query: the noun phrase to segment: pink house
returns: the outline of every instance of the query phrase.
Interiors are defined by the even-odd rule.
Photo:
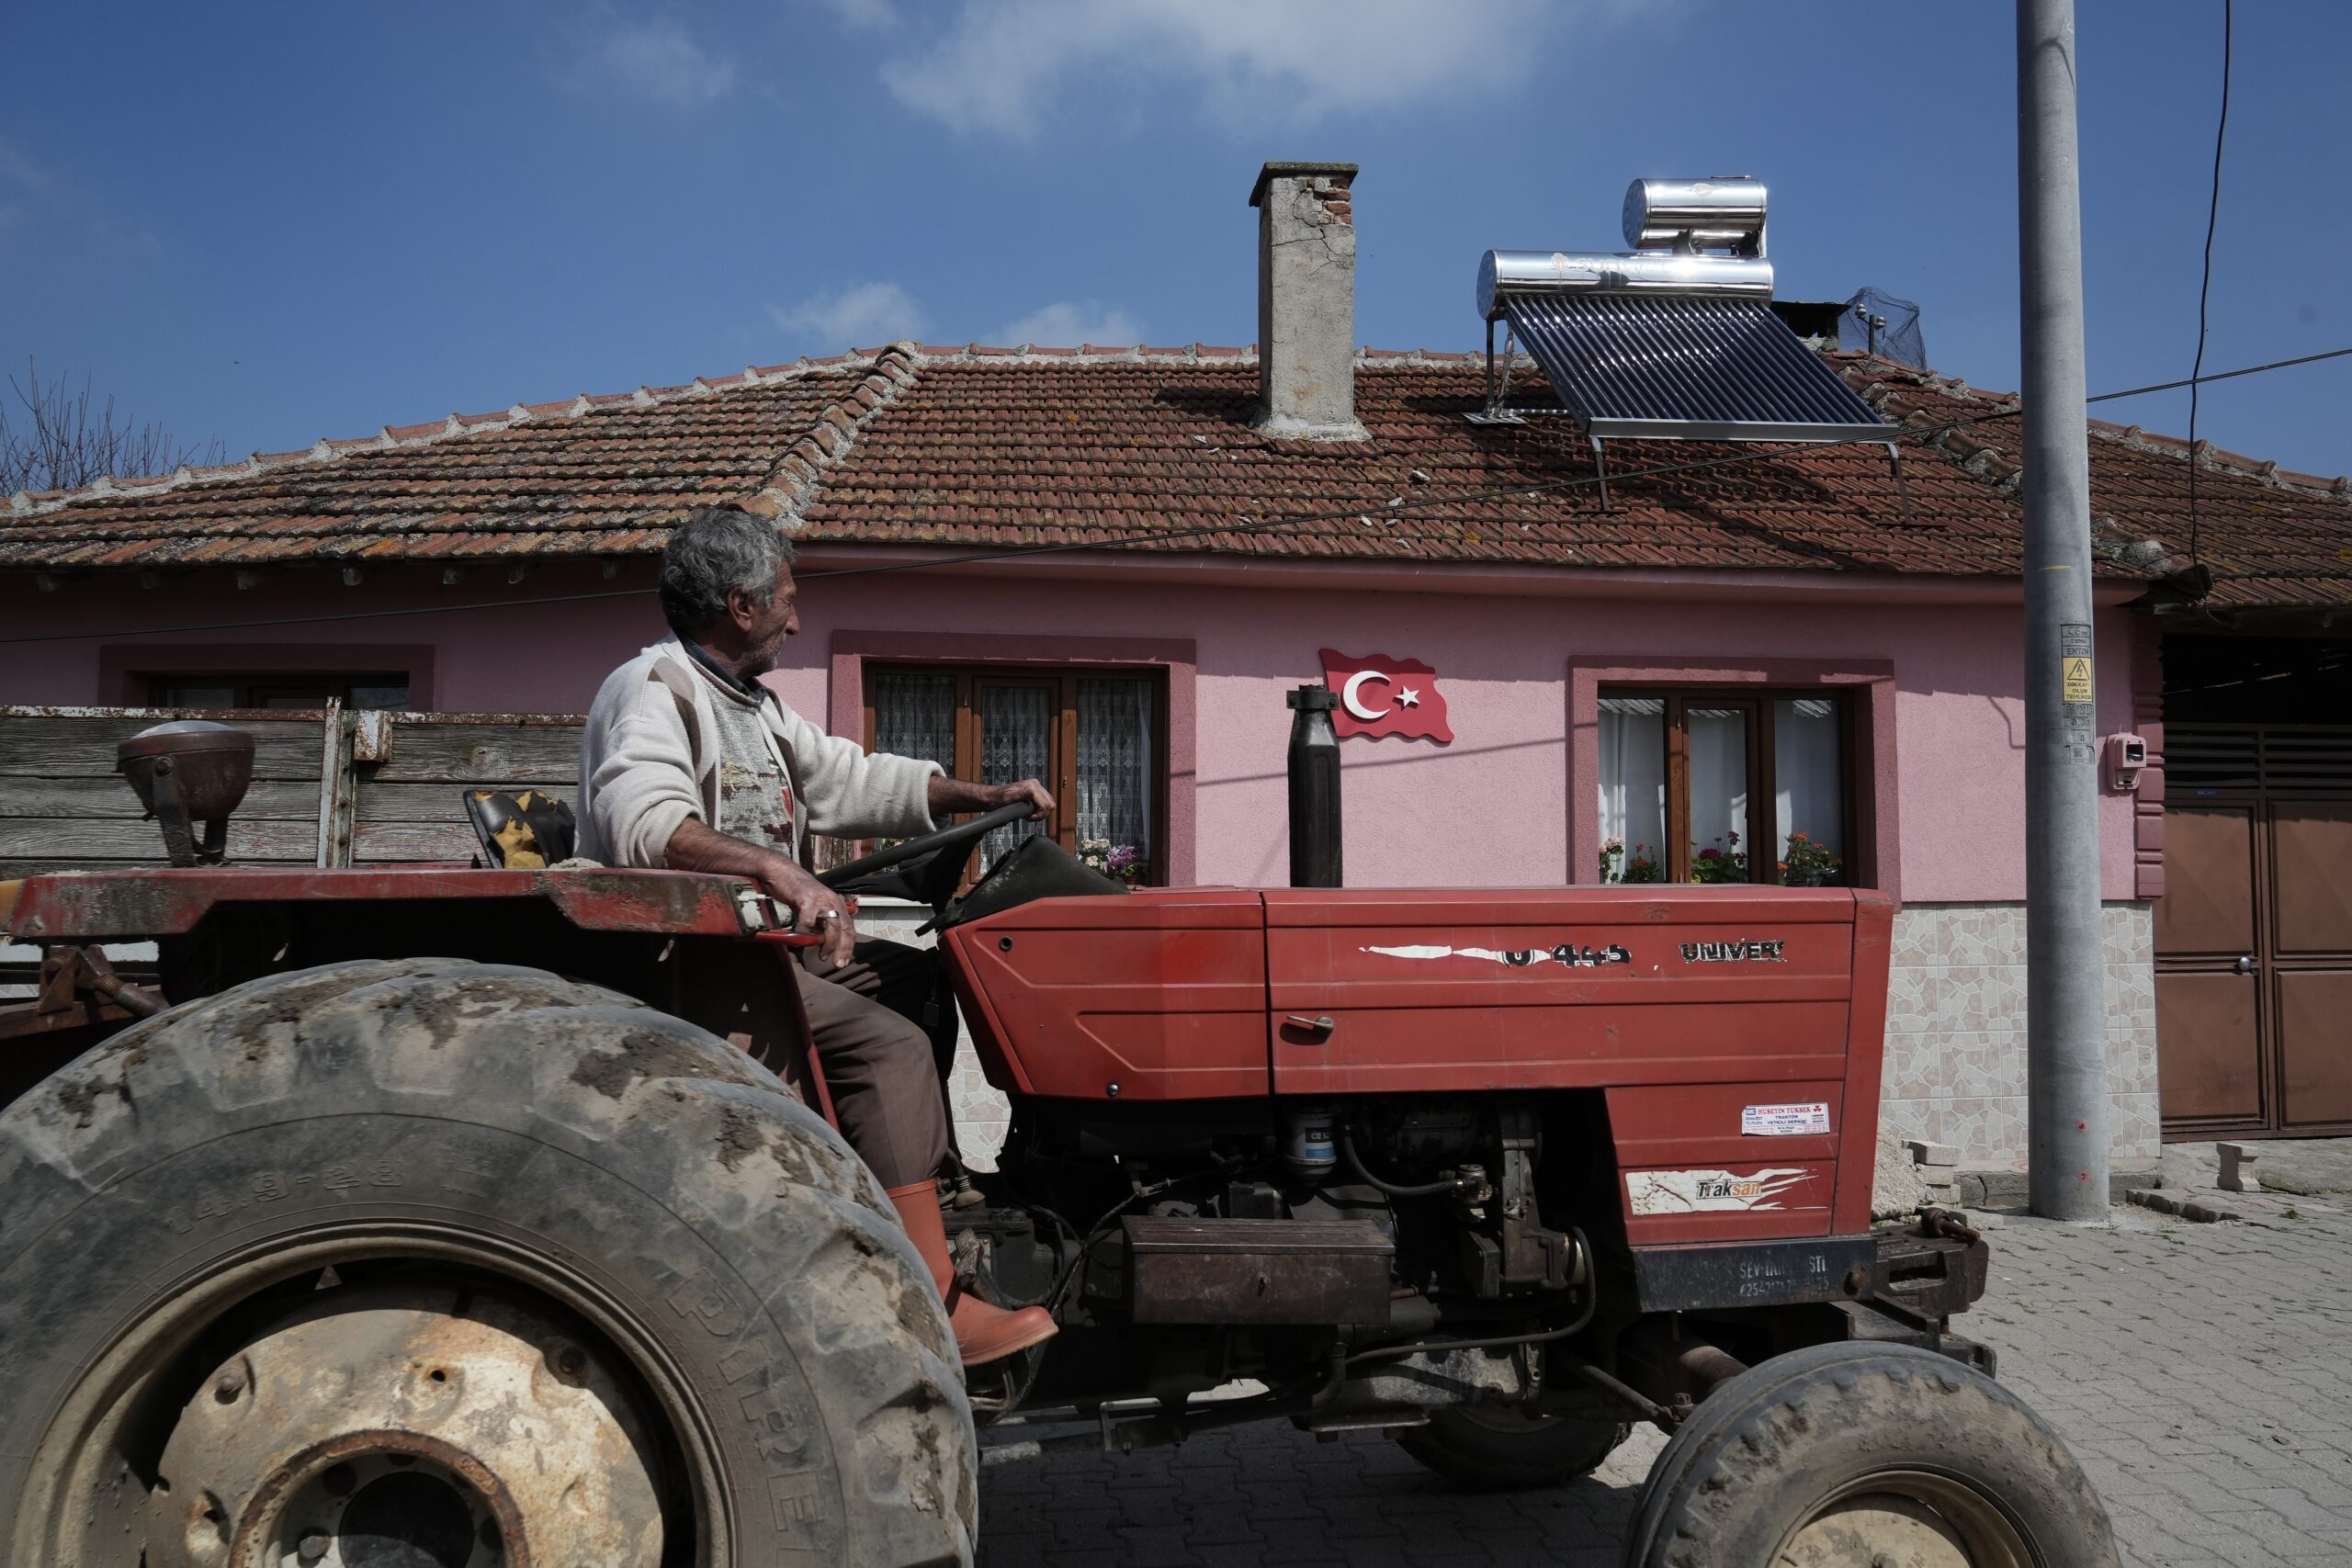
[[[0,704],[311,707],[323,701],[457,713],[580,713],[608,669],[662,631],[648,584],[665,530],[690,505],[740,500],[775,518],[801,549],[804,631],[774,682],[837,730],[974,773],[1053,779],[1066,842],[1125,850],[1152,882],[1275,884],[1285,876],[1284,691],[1325,675],[1319,651],[1427,664],[1454,739],[1343,741],[1348,880],[1355,885],[1485,886],[1659,877],[1873,884],[1900,898],[1883,1119],[1980,1167],[2012,1166],[2025,1152],[2023,734],[2015,401],[1869,356],[1819,352],[1903,444],[1902,486],[1879,447],[1612,443],[1605,505],[1589,446],[1522,360],[1508,390],[1522,423],[1479,423],[1487,367],[1476,357],[1351,349],[1351,169],[1270,164],[1256,194],[1270,254],[1281,221],[1314,222],[1328,263],[1306,277],[1261,265],[1264,357],[1251,348],[888,348],[660,389],[452,418],[209,470],[16,500],[0,516],[0,615],[16,655],[0,667]],[[2205,452],[2201,561],[2187,558],[2181,523],[2188,456],[2178,444],[2098,424],[2088,433],[2101,543],[2093,664],[2098,732],[2144,740],[2146,766],[2112,772],[2101,809],[2114,1149],[2120,1168],[2145,1168],[2168,1129],[2290,1132],[2352,1126],[2352,1050],[2319,1022],[2352,1009],[2352,908],[2297,867],[2352,863],[2352,705],[2328,607],[2352,602],[2347,487]],[[20,818],[0,833],[1,862],[39,855],[42,823]],[[959,1080],[967,1140],[986,1146],[988,1099]],[[1362,687],[1385,710],[1400,682]]]

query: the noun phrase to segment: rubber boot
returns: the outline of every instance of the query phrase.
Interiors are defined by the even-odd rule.
[[[967,1368],[986,1364],[1037,1345],[1057,1332],[1057,1326],[1046,1308],[1034,1306],[1010,1311],[991,1305],[964,1289],[956,1278],[945,1235],[936,1182],[927,1181],[888,1190],[906,1231],[925,1263],[946,1306],[962,1363]]]

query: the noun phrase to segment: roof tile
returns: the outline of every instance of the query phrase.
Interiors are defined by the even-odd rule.
[[[983,548],[1053,543],[1277,558],[1396,559],[1544,565],[2013,575],[2022,568],[2018,400],[1849,353],[1828,356],[1842,376],[1902,430],[1908,513],[1883,450],[1871,445],[1767,448],[1668,443],[1612,443],[1606,511],[1590,448],[1566,417],[1535,412],[1521,426],[1472,426],[1486,368],[1473,355],[1366,350],[1357,379],[1359,415],[1374,438],[1351,444],[1268,439],[1249,425],[1258,387],[1254,348],[1191,344],[1173,348],[905,347],[401,427],[217,468],[15,499],[0,518],[0,569],[650,552],[690,506],[736,498],[813,539]],[[2218,604],[2352,603],[2352,486],[2199,445],[2200,532]],[[2090,464],[2103,575],[2144,578],[2114,558],[2151,537],[2179,565],[2187,536],[2187,443],[2093,420]],[[1515,378],[1515,402],[1539,409],[1549,396],[1532,368]]]

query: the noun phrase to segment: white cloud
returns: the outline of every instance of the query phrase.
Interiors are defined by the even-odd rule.
[[[586,63],[600,81],[639,97],[675,107],[693,107],[723,96],[733,88],[734,64],[711,55],[672,18],[657,17],[645,22],[623,25],[591,44]]]
[[[766,310],[773,323],[799,341],[827,352],[856,346],[871,347],[899,339],[920,337],[928,321],[919,302],[896,282],[873,280],[816,293],[789,307],[771,305]]]
[[[53,180],[51,173],[5,139],[0,139],[0,181],[29,190],[46,189]]]
[[[1090,300],[1052,302],[998,329],[989,343],[1012,347],[1024,344],[1058,347],[1081,345],[1121,346],[1140,344],[1143,335],[1141,323],[1125,310]]]
[[[1346,110],[1386,109],[1478,94],[1527,72],[1542,36],[1577,14],[1626,8],[1631,0],[967,0],[950,25],[925,31],[927,42],[883,62],[881,79],[899,100],[958,130],[1028,137],[1065,86],[1084,73],[1108,74],[1128,90],[1158,82],[1206,90],[1221,115],[1286,124]],[[838,6],[862,8],[866,0],[831,0]]]
[[[895,26],[899,19],[894,0],[820,0],[844,26],[858,30],[882,30]]]

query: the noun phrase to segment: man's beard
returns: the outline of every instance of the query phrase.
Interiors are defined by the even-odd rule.
[[[740,677],[747,682],[755,681],[775,669],[784,645],[788,640],[789,633],[780,633],[770,643],[753,649],[739,671]]]

